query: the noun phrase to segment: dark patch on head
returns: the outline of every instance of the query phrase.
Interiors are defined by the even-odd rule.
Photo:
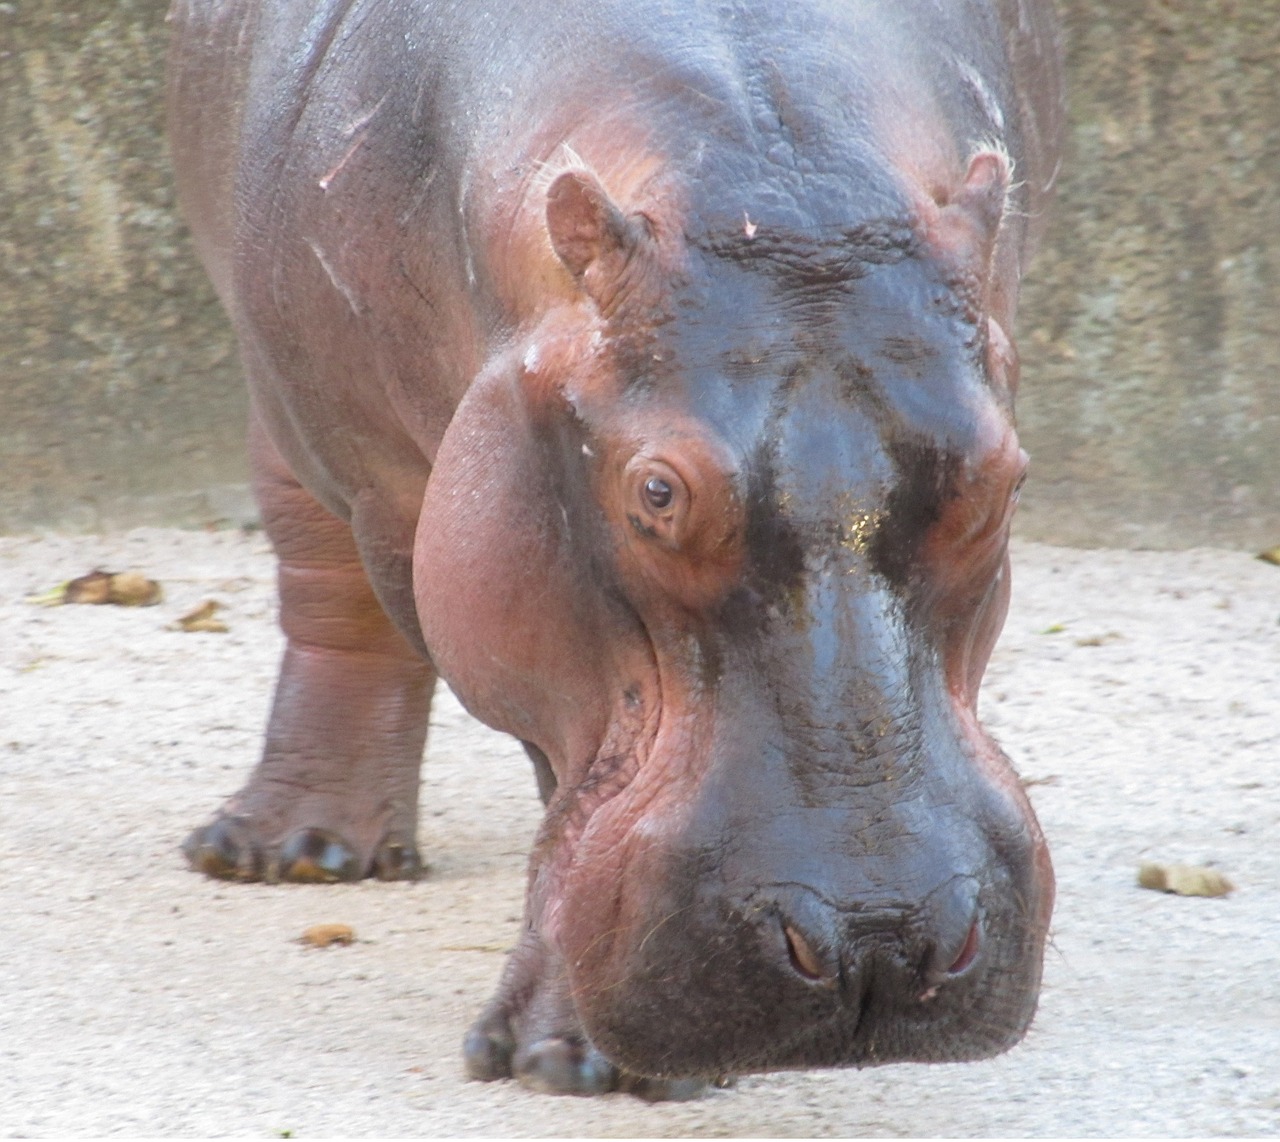
[[[889,336],[882,339],[880,353],[889,360],[902,365],[912,365],[923,364],[939,355],[937,350],[919,337],[903,336]]]
[[[782,602],[802,587],[805,573],[805,551],[799,532],[781,511],[770,446],[766,445],[759,453],[748,480],[745,540],[751,587],[761,597],[770,602]]]
[[[799,231],[761,225],[749,238],[741,226],[730,232],[714,231],[696,239],[696,245],[708,254],[750,268],[758,268],[779,279],[784,286],[803,290],[847,285],[864,277],[870,267],[895,264],[914,254],[920,242],[915,230],[905,218],[874,221],[851,227],[830,236],[819,236]]]
[[[897,480],[885,503],[885,517],[876,532],[869,550],[872,567],[900,593],[908,593],[914,584],[920,546],[931,526],[937,522],[960,464],[959,456],[941,451],[935,444],[913,441],[886,444],[897,474]]]
[[[774,354],[773,347],[763,342],[758,342],[729,348],[721,354],[721,366],[729,380],[755,380],[762,368],[772,361]]]
[[[629,324],[614,318],[609,321],[610,333],[609,343],[612,366],[622,383],[622,395],[629,401],[642,400],[662,388],[673,369],[661,344],[657,329],[667,321],[650,314],[650,323],[636,322]]]
[[[860,406],[868,402],[872,408],[879,409],[883,407],[883,394],[876,380],[874,370],[855,357],[845,354],[836,361],[834,368],[840,397],[847,404]]]
[[[628,513],[627,517],[628,521],[635,532],[641,537],[649,539],[656,539],[658,535],[656,528],[643,522],[637,515]]]
[[[921,381],[940,355],[938,349],[920,337],[908,335],[889,335],[882,339],[878,348],[881,356],[896,365],[903,375]]]

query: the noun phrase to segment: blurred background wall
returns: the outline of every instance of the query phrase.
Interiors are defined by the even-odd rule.
[[[202,523],[224,518],[238,520],[250,511],[243,442],[245,403],[233,339],[176,213],[163,131],[163,74],[166,0],[14,0],[0,4],[0,532],[46,528],[93,530],[143,523]]]
[[[1028,281],[1019,331],[1025,369],[1018,419],[1033,465],[1019,528],[1023,535],[1081,545],[1180,547],[1196,544],[1255,547],[1280,543],[1280,0],[1062,0],[1059,5],[1068,31],[1069,131],[1067,159],[1048,242]]]
[[[1049,237],[1027,285],[1019,333],[1024,365],[1019,424],[1034,465],[1017,526],[1023,536],[1081,545],[1262,547],[1280,539],[1280,0],[1060,0],[1069,44],[1070,120],[1067,158]],[[244,405],[233,341],[176,215],[162,132],[165,0],[0,1],[0,531],[103,529],[145,523],[203,525],[251,519],[242,443]]]

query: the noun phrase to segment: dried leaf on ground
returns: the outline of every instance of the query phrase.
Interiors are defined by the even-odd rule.
[[[102,605],[109,601],[112,574],[98,568],[89,573],[70,580],[66,585],[63,601],[68,604]]]
[[[155,605],[162,600],[163,593],[159,583],[138,572],[130,571],[116,573],[105,571],[99,568],[57,586],[37,595],[29,596],[27,601],[35,605],[54,606],[69,604],[98,605],[143,606]]]
[[[1186,896],[1218,897],[1227,895],[1236,887],[1225,875],[1215,869],[1199,866],[1175,865],[1165,865],[1153,862],[1143,862],[1138,870],[1138,882],[1141,887]]]
[[[355,933],[353,928],[349,925],[337,923],[327,923],[312,926],[304,931],[298,941],[307,946],[322,948],[336,944],[343,945],[349,945],[355,942]]]
[[[207,600],[169,626],[170,629],[189,632],[226,633],[229,628],[223,621],[215,617],[216,612],[221,608],[221,604],[214,600]]]
[[[110,577],[107,603],[123,606],[152,606],[162,601],[163,592],[159,583],[138,572],[130,571],[115,574]]]

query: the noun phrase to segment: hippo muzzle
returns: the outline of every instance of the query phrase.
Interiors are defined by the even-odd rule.
[[[665,743],[660,732],[649,764],[687,777],[676,797],[641,780],[598,809],[581,835],[560,898],[553,938],[565,955],[573,998],[590,1041],[629,1071],[656,1076],[698,1076],[820,1066],[973,1059],[1001,1052],[1021,1038],[1034,1012],[1052,887],[1043,840],[1016,782],[996,776],[1004,762],[997,748],[955,704],[928,661],[897,683],[916,692],[910,716],[887,718],[888,696],[868,708],[866,676],[859,677],[862,719],[845,704],[842,719],[818,725],[813,702],[782,709],[752,686],[720,682],[707,755],[692,764],[659,757]]]

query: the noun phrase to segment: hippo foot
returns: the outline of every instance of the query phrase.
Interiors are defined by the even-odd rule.
[[[578,1032],[566,1032],[543,1036],[518,1046],[509,1018],[495,1011],[478,1021],[464,1040],[464,1055],[468,1078],[484,1081],[515,1077],[526,1088],[545,1094],[586,1096],[626,1092],[648,1101],[682,1101],[699,1097],[712,1084],[703,1079],[660,1079],[626,1073],[610,1062]]]
[[[210,877],[228,880],[309,883],[350,882],[371,876],[383,880],[412,880],[420,876],[424,868],[415,844],[395,836],[384,836],[362,855],[357,847],[329,829],[314,827],[297,828],[276,844],[262,840],[247,818],[223,813],[207,825],[193,831],[182,844],[182,850],[192,868]]]
[[[464,1057],[468,1078],[481,1081],[514,1078],[526,1087],[539,1093],[586,1096],[625,1092],[648,1101],[682,1101],[699,1097],[709,1086],[731,1086],[729,1080],[660,1079],[623,1072],[592,1045],[581,1030],[568,995],[567,980],[534,936],[528,935],[509,959],[499,993],[464,1039]]]

